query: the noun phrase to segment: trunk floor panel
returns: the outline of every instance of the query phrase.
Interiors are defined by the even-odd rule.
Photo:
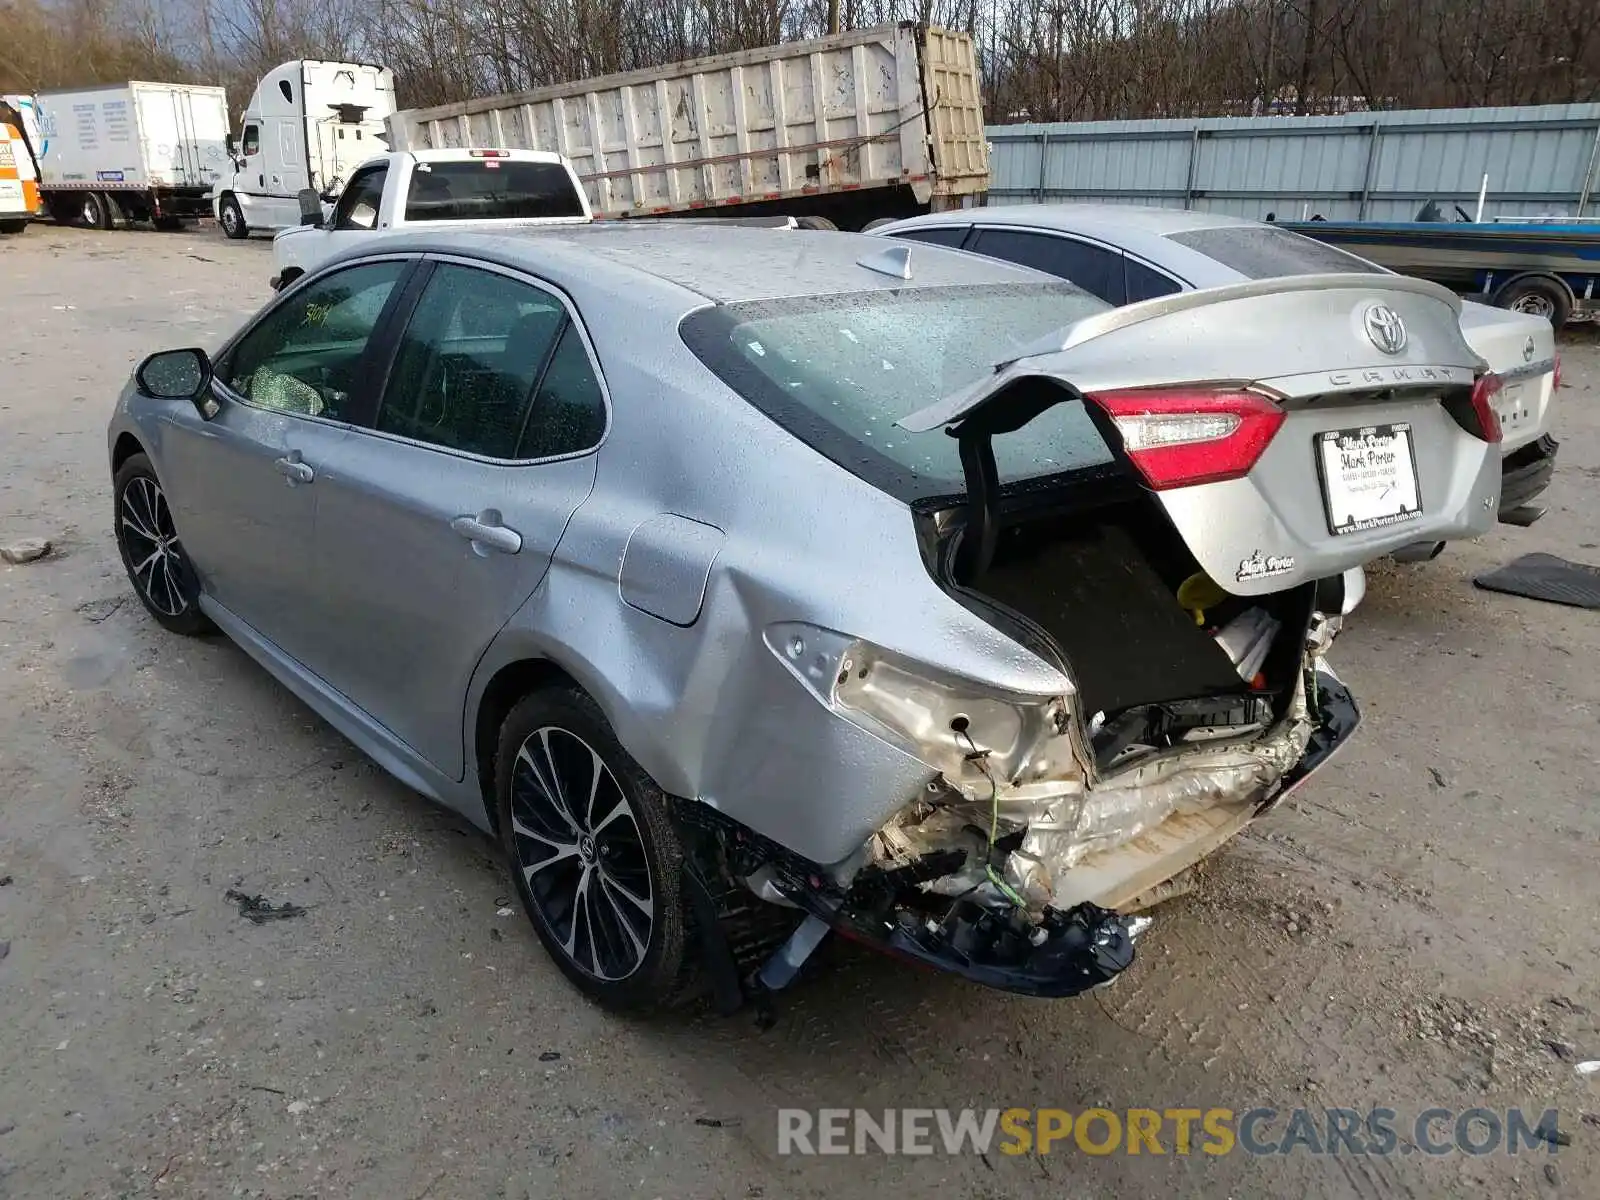
[[[1115,713],[1138,704],[1244,693],[1248,690],[1224,650],[1178,605],[1177,597],[1128,530],[1119,524],[1100,523],[1067,536],[1055,532],[1031,546],[1027,530],[1008,531],[1002,538],[994,565],[970,588],[1032,619],[1054,638],[1066,655],[1087,712]]]

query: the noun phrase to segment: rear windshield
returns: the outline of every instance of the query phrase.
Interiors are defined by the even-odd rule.
[[[1261,225],[1218,227],[1171,233],[1164,236],[1253,279],[1328,273],[1387,273],[1381,267],[1329,245],[1283,229]]]
[[[736,304],[702,309],[685,319],[681,334],[692,351],[727,384],[781,425],[857,475],[905,499],[959,492],[964,488],[956,441],[941,429],[911,434],[894,423],[989,373],[1013,351],[1111,306],[1068,283],[1053,282],[881,291]],[[1051,408],[1021,430],[994,439],[1000,478],[1007,482],[1111,463],[1112,455],[1077,401]]]
[[[488,158],[419,164],[411,176],[404,217],[408,222],[513,218],[583,217],[583,208],[569,172],[563,164]]]

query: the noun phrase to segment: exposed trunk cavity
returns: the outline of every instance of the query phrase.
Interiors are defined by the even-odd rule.
[[[1208,738],[1227,738],[1261,733],[1284,715],[1300,673],[1315,589],[1312,584],[1265,596],[1232,596],[1206,576],[1151,494],[1126,479],[1104,478],[1091,485],[1051,495],[998,516],[992,552],[977,573],[961,578],[963,523],[953,514],[929,516],[924,530],[930,569],[952,596],[1051,659],[1060,661],[1076,685],[1080,719],[1097,768],[1105,771],[1145,754]]]

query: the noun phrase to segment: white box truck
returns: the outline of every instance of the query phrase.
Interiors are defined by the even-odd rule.
[[[175,227],[185,218],[207,214],[207,197],[227,160],[228,111],[223,87],[133,81],[121,84],[40,92],[30,100],[39,135],[36,150],[41,198],[53,218],[107,230],[120,219],[150,221],[161,227]]]
[[[596,219],[716,212],[810,217],[855,230],[876,219],[973,204],[988,187],[988,158],[974,45],[966,35],[908,22],[443,106],[397,112],[387,121],[391,149],[495,147],[552,151],[572,161],[585,185]]]
[[[339,194],[357,166],[388,148],[384,142],[384,119],[394,112],[393,72],[379,65],[315,60],[295,60],[278,66],[261,78],[243,113],[238,141],[229,138],[230,161],[212,196],[213,212],[228,237],[245,238],[251,230],[270,231],[299,225],[299,191],[309,187],[328,200]]]

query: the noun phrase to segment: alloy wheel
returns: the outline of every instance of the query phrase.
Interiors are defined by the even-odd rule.
[[[656,914],[649,861],[635,812],[610,769],[596,751],[578,735],[556,726],[543,726],[528,736],[517,753],[511,784],[511,820],[516,863],[539,917],[571,963],[580,971],[600,981],[613,982],[630,977],[643,965],[650,943]]]
[[[123,491],[118,530],[126,547],[130,573],[150,604],[158,611],[170,617],[176,617],[188,610],[189,604],[182,587],[179,566],[182,552],[164,493],[156,481],[146,476],[135,476]]]

